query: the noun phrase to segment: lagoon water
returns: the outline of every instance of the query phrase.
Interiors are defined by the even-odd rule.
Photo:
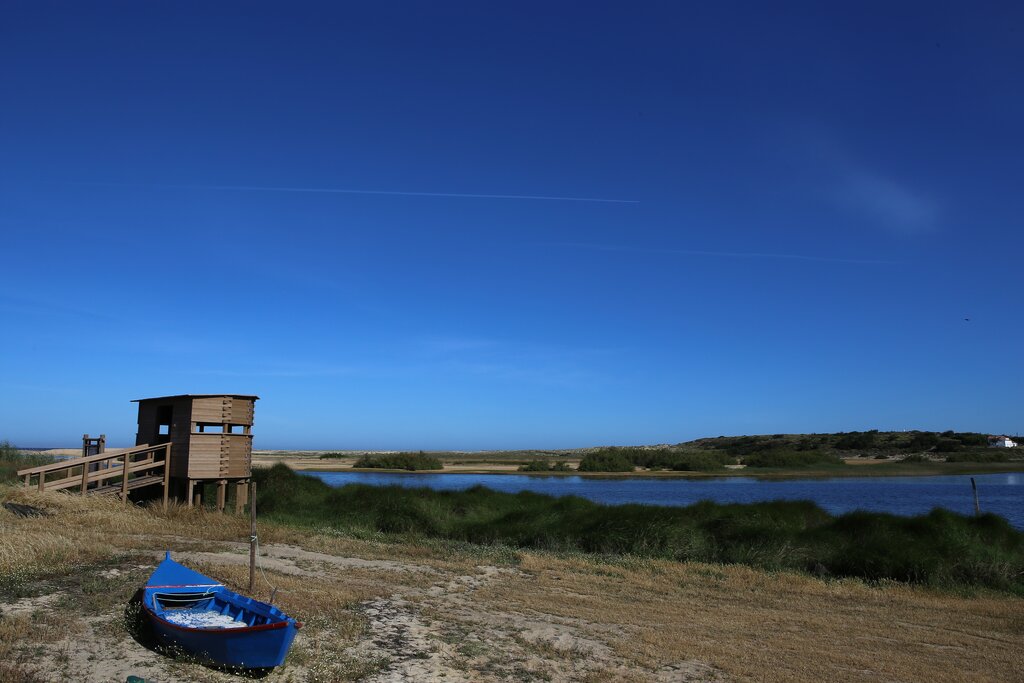
[[[472,474],[421,474],[342,472],[303,472],[334,486],[359,483],[381,486],[426,487],[439,490],[462,490],[479,485],[503,492],[531,491],[554,496],[575,495],[605,504],[639,503],[684,506],[702,500],[724,503],[744,503],[775,500],[811,500],[830,512],[840,514],[858,509],[914,516],[938,507],[973,515],[973,500],[969,476],[848,477],[819,479],[760,479],[753,477],[733,477],[692,479],[659,477],[603,477]],[[975,475],[982,509],[1006,517],[1017,529],[1024,529],[1024,473]]]

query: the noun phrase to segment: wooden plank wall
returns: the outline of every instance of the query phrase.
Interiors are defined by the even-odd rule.
[[[136,437],[136,445],[154,445],[168,441],[172,443],[171,477],[186,477],[188,471],[187,464],[191,425],[191,402],[186,399],[166,399],[153,401],[140,401],[139,406],[138,429]],[[159,430],[160,408],[170,406],[172,410],[172,421],[168,435],[160,435]]]
[[[156,423],[157,415],[156,403],[144,402],[139,402],[138,427],[136,439],[136,445],[154,444],[158,433],[158,427]]]
[[[251,473],[251,447],[252,439],[251,428],[254,416],[254,400],[224,396],[208,398],[194,399],[192,407],[192,422],[222,425],[226,430],[221,433],[192,433],[191,439],[188,475],[192,479],[249,477]],[[230,425],[240,425],[245,433],[231,433],[227,431]]]
[[[156,444],[169,440],[172,444],[172,459],[170,473],[173,478],[198,480],[247,478],[251,476],[252,430],[255,400],[229,396],[196,398],[187,397],[139,402],[139,423],[136,444]],[[161,406],[172,406],[173,414],[169,435],[159,435],[159,415]],[[218,431],[199,433],[197,424],[218,425]]]
[[[182,477],[187,476],[191,441],[192,409],[192,402],[188,399],[177,399],[174,403],[174,411],[173,422],[170,432],[172,447],[171,477]]]

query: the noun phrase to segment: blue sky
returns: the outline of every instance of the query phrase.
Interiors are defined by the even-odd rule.
[[[7,4],[0,28],[0,223],[4,275],[0,280],[0,436],[26,446],[71,445],[84,432],[106,432],[115,445],[134,441],[135,398],[180,393],[256,393],[256,448],[520,448],[675,442],[706,435],[905,428],[1022,431],[1021,296],[1024,9],[1016,3],[587,3],[257,3],[14,3]]]

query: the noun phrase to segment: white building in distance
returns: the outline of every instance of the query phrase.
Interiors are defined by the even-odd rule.
[[[989,442],[989,447],[998,448],[1012,448],[1017,446],[1018,444],[1005,436],[990,436],[988,440]]]

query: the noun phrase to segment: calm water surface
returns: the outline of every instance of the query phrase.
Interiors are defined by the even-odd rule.
[[[304,472],[334,486],[356,483],[430,488],[440,490],[462,490],[478,485],[505,492],[531,491],[555,496],[574,495],[607,504],[636,503],[684,506],[704,499],[724,503],[742,503],[776,500],[812,500],[831,513],[844,513],[858,509],[908,515],[922,514],[937,506],[965,514],[973,514],[973,500],[969,476],[848,477],[821,479],[760,479],[749,477],[694,479],[641,477],[629,478],[598,478],[574,476],[544,476],[465,474],[421,474],[338,472]],[[982,510],[1004,516],[1017,528],[1024,529],[1024,473],[976,475]]]

